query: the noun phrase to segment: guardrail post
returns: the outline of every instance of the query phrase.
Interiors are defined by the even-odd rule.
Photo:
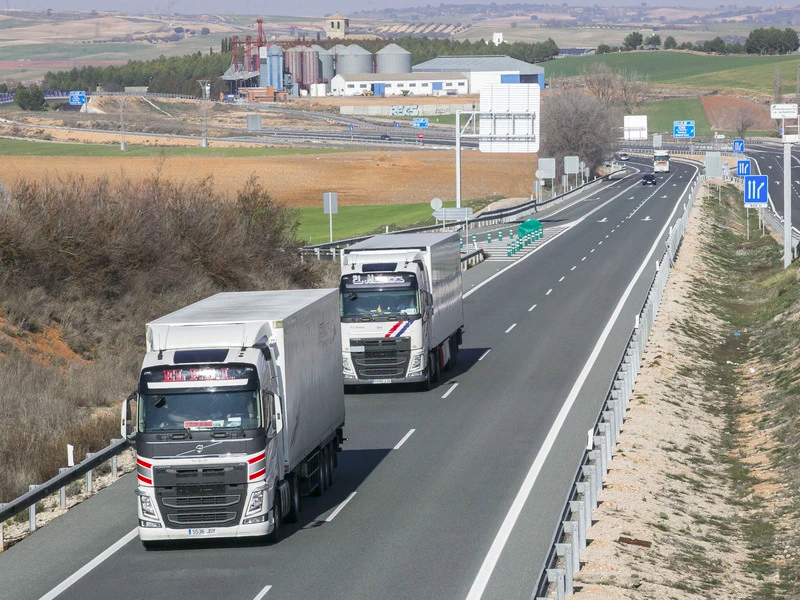
[[[0,551],[1,553],[4,549],[4,522],[0,520]],[[2,509],[5,505],[5,503],[0,503],[0,509]]]
[[[115,454],[111,459],[111,470],[112,480],[116,480],[118,476],[118,463],[117,459],[118,455]],[[112,443],[116,442],[121,441],[121,439],[111,439]]]
[[[92,493],[92,470],[90,469],[86,475],[86,493]],[[86,458],[88,459],[94,456],[96,453],[87,453]]]
[[[599,424],[605,426],[610,439],[610,445],[609,460],[611,460],[613,453],[613,449],[616,445],[617,439],[616,416],[613,410],[603,411],[602,417],[604,422]]]
[[[314,250],[316,257],[317,260],[320,260],[320,248],[316,247]]]
[[[59,508],[66,508],[66,486],[62,486],[59,490]],[[65,467],[63,468],[59,468],[59,474],[63,474],[65,472],[69,470],[69,469]]]
[[[602,489],[602,480],[605,476],[608,470],[608,452],[607,448],[608,444],[608,438],[603,434],[594,436],[593,441],[595,451],[599,452],[600,480],[601,485],[599,489]]]
[[[573,586],[573,567],[572,548],[571,544],[563,543],[557,543],[555,546],[557,556],[564,558],[564,571],[565,575],[564,580],[564,588],[565,594],[571,595],[574,593]]]
[[[614,437],[613,428],[609,422],[598,423],[598,429],[604,441],[605,459],[605,464],[606,470],[610,470],[610,463],[613,457]]]
[[[580,571],[580,558],[579,554],[580,546],[579,523],[575,521],[563,521],[562,524],[565,532],[569,534],[569,537],[571,549],[572,563],[573,572]]]
[[[591,484],[586,481],[580,481],[575,484],[579,499],[579,502],[583,502],[584,518],[586,527],[584,531],[586,532],[591,527],[592,521]]]
[[[612,398],[607,403],[609,408],[613,415],[614,422],[614,426],[617,433],[621,432],[621,428],[623,420],[620,402],[616,398],[613,391],[612,394]]]
[[[36,528],[36,504],[35,502],[30,505],[29,510],[29,532],[31,533],[35,532]],[[35,485],[29,485],[29,492],[34,490],[39,486]]]
[[[590,465],[586,465],[581,467],[582,474],[584,479],[584,482],[588,487],[589,513],[590,518],[589,523],[591,523],[591,513],[597,506],[597,494],[596,490],[597,470],[596,465],[592,464]]]
[[[565,596],[564,581],[565,577],[565,573],[564,569],[547,569],[546,573],[547,573],[548,580],[551,584],[555,584],[556,590],[556,600],[564,600]]]
[[[578,527],[577,529],[579,549],[586,549],[586,539],[587,521],[585,511],[585,500],[575,500],[569,502],[569,504],[573,520],[577,515],[577,523]]]

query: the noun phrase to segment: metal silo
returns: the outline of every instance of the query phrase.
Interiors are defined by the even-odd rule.
[[[364,49],[357,45],[353,44],[341,50],[336,57],[336,74],[358,74],[373,73],[373,55]]]
[[[321,70],[319,54],[317,51],[311,48],[306,48],[302,53],[302,76],[301,83],[306,86],[317,83],[321,80]]]
[[[334,57],[332,52],[325,49],[318,45],[312,45],[310,48],[318,52],[321,68],[320,72],[321,80],[324,82],[330,82],[334,75]]]
[[[261,86],[272,86],[277,90],[283,90],[283,72],[284,58],[282,49],[274,44],[265,48],[260,48],[260,56]]]
[[[292,81],[298,83],[302,81],[303,55],[304,47],[301,46],[288,49],[285,51],[284,56],[286,70],[292,75]]]
[[[412,54],[396,44],[391,43],[380,50],[375,55],[375,73],[387,74],[411,73],[412,61]]]

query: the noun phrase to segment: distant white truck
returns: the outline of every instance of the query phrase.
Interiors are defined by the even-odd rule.
[[[420,383],[428,390],[438,378],[440,371],[455,365],[464,330],[459,234],[455,233],[409,233],[377,235],[344,249],[342,255],[342,275],[340,280],[342,335],[342,365],[345,385],[411,383]]]
[[[146,350],[137,391],[123,404],[122,433],[136,443],[138,534],[146,548],[160,541],[197,538],[260,536],[278,542],[282,521],[297,522],[301,495],[322,493],[332,482],[337,453],[343,440],[345,410],[339,349],[341,345],[337,289],[220,293],[146,324]]]

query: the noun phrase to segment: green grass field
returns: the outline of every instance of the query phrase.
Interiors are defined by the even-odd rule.
[[[784,93],[794,93],[800,57],[796,55],[788,56],[720,56],[702,55],[679,51],[637,51],[584,57],[566,58],[548,62],[544,66],[547,79],[578,76],[584,68],[590,68],[593,64],[601,62],[618,71],[635,72],[656,84],[710,88],[738,89],[772,95],[773,74],[777,68],[781,70]]]
[[[643,106],[641,111],[634,111],[638,114],[644,114],[648,116],[648,131],[673,134],[673,121],[694,120],[696,135],[711,135],[713,132],[700,100],[696,98],[680,99],[670,99],[647,103]]]
[[[135,146],[136,137],[128,135],[126,139],[126,149],[125,156],[142,157],[174,156],[179,157],[197,156],[202,157],[250,157],[343,152],[346,150],[302,148],[235,148],[169,147]],[[73,143],[38,142],[18,140],[0,139],[0,156],[85,156],[89,157],[112,156],[119,156],[121,152],[118,145],[79,144]]]

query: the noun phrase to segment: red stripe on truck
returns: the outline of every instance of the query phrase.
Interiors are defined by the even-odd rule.
[[[400,321],[395,324],[392,327],[385,335],[386,338],[388,338],[402,325],[403,321]]]
[[[248,464],[253,464],[265,459],[266,455],[265,452],[263,452],[259,454],[252,458],[248,459]]]
[[[137,474],[139,481],[148,485],[152,485],[153,482],[152,479],[147,478],[140,474]]]
[[[266,469],[264,468],[250,475],[249,478],[251,481],[260,477],[264,475],[266,471]]]

